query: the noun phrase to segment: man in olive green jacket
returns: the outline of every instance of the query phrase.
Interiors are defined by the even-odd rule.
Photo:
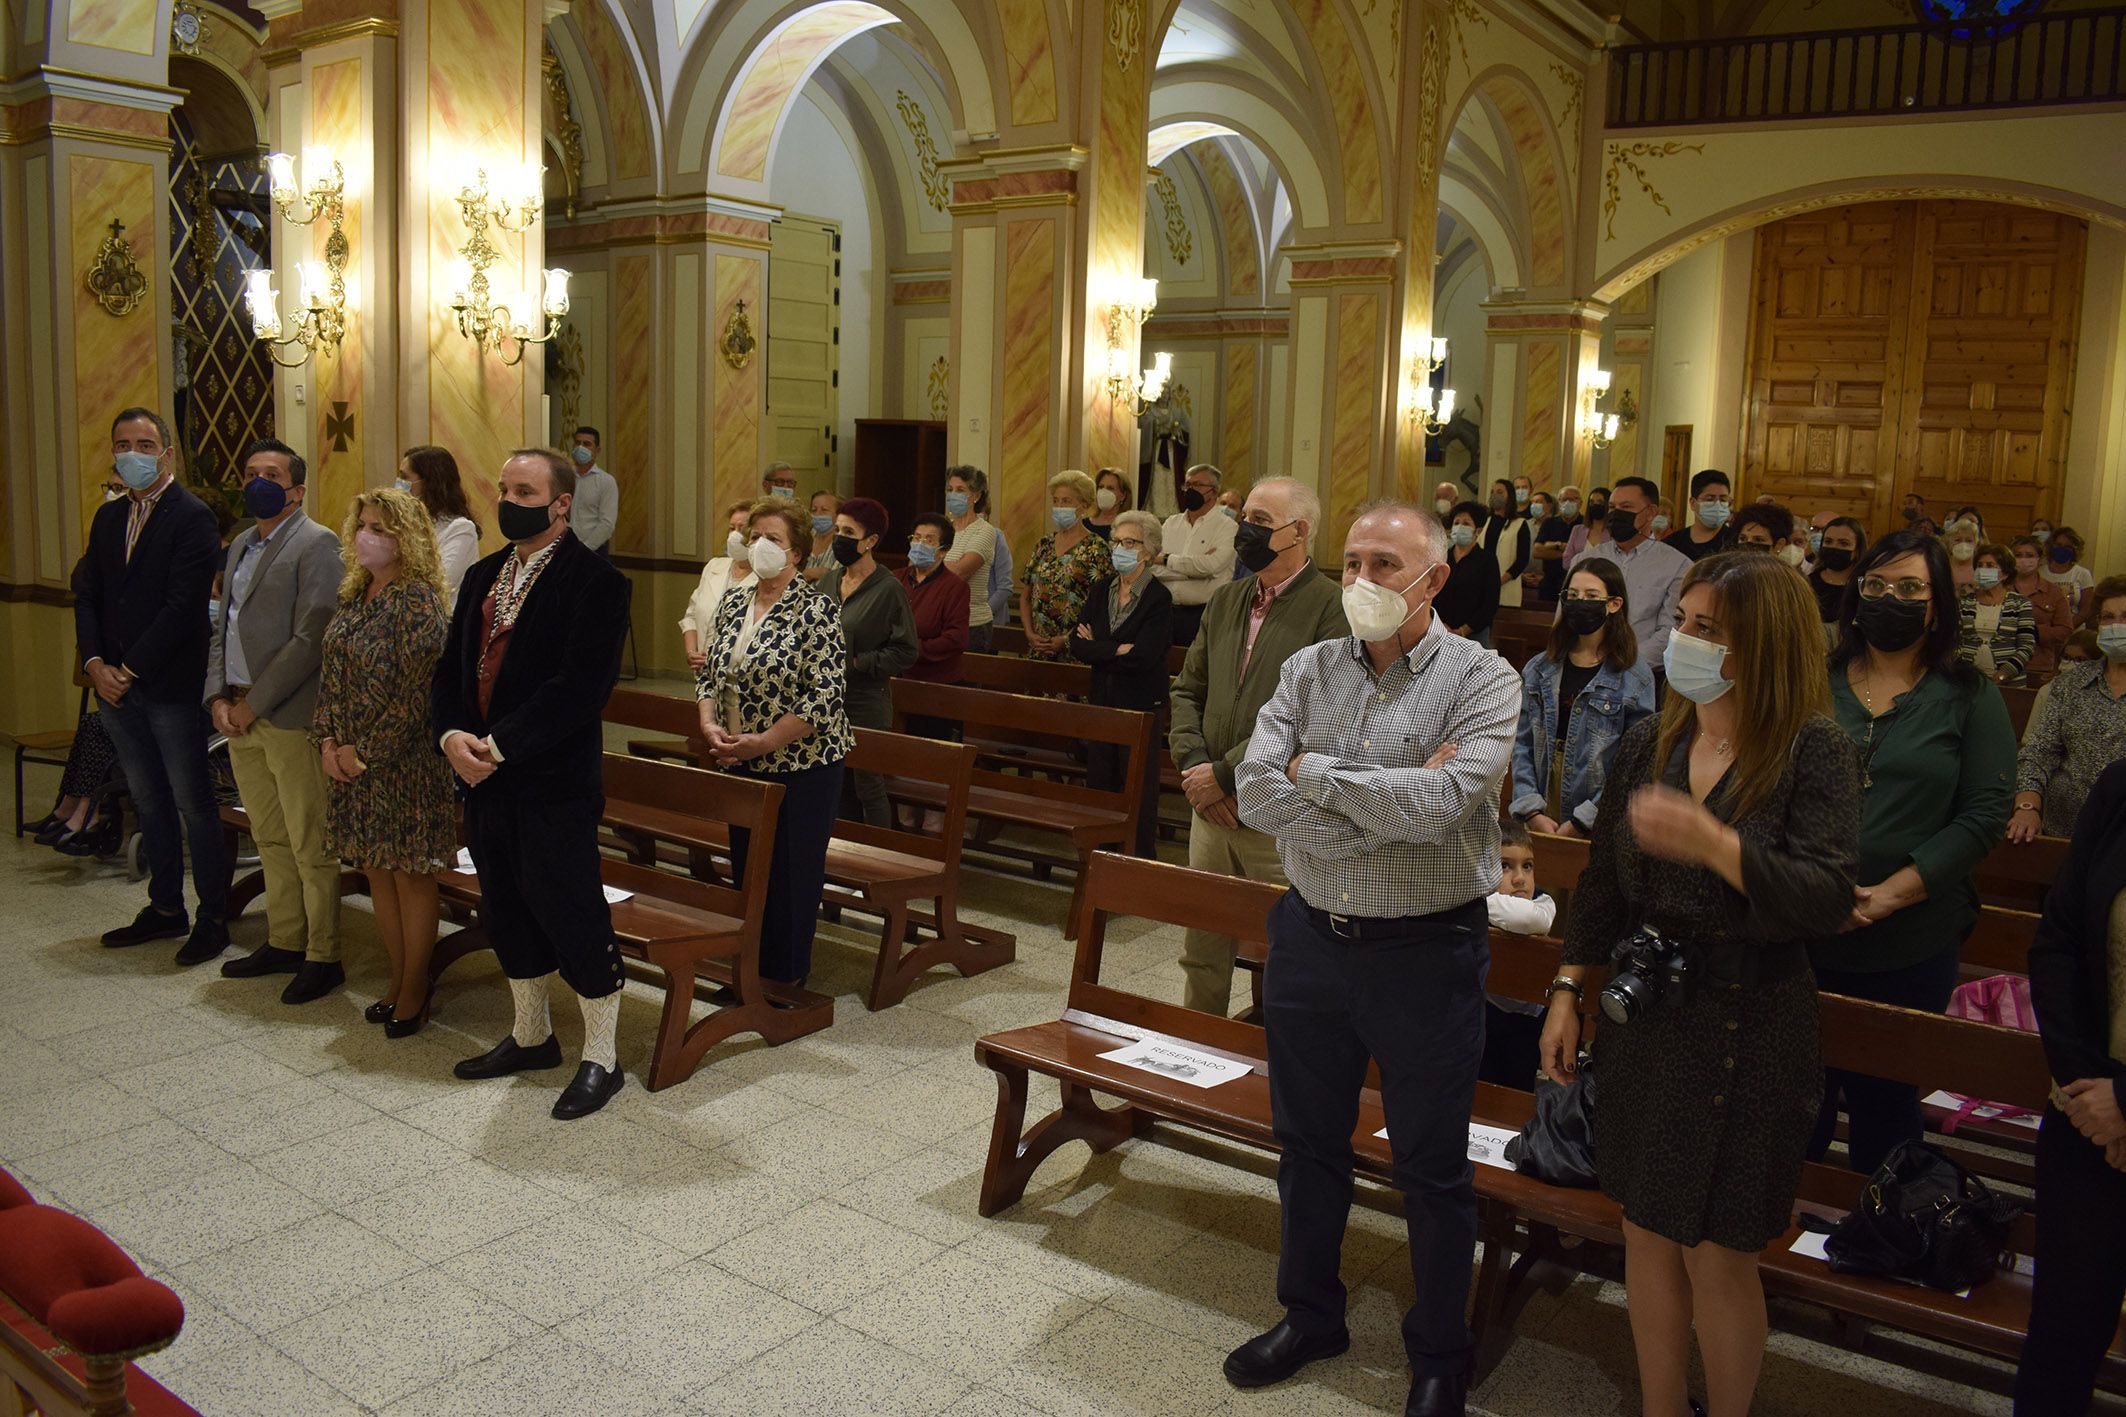
[[[1285,885],[1273,839],[1239,823],[1234,792],[1234,769],[1246,755],[1256,715],[1277,689],[1282,668],[1289,656],[1308,645],[1347,634],[1338,583],[1318,573],[1308,549],[1320,519],[1320,502],[1312,490],[1287,477],[1257,482],[1247,498],[1234,543],[1239,561],[1253,573],[1215,591],[1171,693],[1169,746],[1192,808],[1188,865],[1196,869]],[[1222,1014],[1229,1010],[1236,941],[1193,928],[1186,933],[1183,957],[1185,1007]]]

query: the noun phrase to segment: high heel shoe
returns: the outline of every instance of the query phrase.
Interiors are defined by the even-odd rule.
[[[394,1015],[385,1020],[385,1033],[387,1038],[400,1039],[412,1036],[420,1032],[427,1022],[433,1001],[432,990],[424,999],[419,1011],[413,1018],[401,1020]]]
[[[113,818],[92,824],[61,839],[55,846],[61,853],[79,858],[97,857],[114,855],[123,843],[119,822]]]
[[[380,1000],[365,1008],[363,1016],[367,1022],[378,1024],[386,1023],[393,1018],[395,1011],[395,1001]]]
[[[44,818],[25,824],[22,833],[37,837],[57,826],[62,825],[64,820],[56,813],[48,813]]]

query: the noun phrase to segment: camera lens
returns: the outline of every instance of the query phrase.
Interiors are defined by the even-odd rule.
[[[1635,975],[1627,974],[1615,977],[1599,994],[1599,1004],[1604,1015],[1611,1023],[1622,1024],[1629,1023],[1641,1015],[1651,1001],[1651,992],[1644,981]]]

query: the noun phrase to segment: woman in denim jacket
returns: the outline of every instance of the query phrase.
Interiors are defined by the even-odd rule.
[[[1591,835],[1608,766],[1624,733],[1656,709],[1652,670],[1638,664],[1638,645],[1628,614],[1622,569],[1613,561],[1594,559],[1577,562],[1568,578],[1558,620],[1545,654],[1531,659],[1523,670],[1524,700],[1513,756],[1513,794],[1509,812],[1537,831],[1584,836]]]

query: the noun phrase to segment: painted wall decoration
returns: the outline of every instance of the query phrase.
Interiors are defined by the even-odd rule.
[[[1628,170],[1637,181],[1644,194],[1664,213],[1671,212],[1667,202],[1653,184],[1640,160],[1658,159],[1684,152],[1704,153],[1704,143],[1658,142],[1605,143],[1607,159],[1604,176],[1603,210],[1605,221],[1605,239],[1613,239],[1615,215],[1620,201],[1620,170]]]
[[[950,183],[939,168],[940,154],[932,135],[924,111],[904,89],[896,92],[896,109],[907,126],[917,151],[922,185],[926,200],[935,211],[943,212],[947,210],[951,194]]]
[[[109,224],[109,234],[100,245],[95,259],[85,274],[85,283],[103,310],[113,317],[123,317],[132,313],[147,296],[148,280],[133,257],[131,242],[124,237],[125,225],[115,218]]]
[[[1162,204],[1165,218],[1165,238],[1169,256],[1177,266],[1187,262],[1193,252],[1193,238],[1182,202],[1172,175],[1164,169],[1159,169],[1155,182],[1155,190]]]

